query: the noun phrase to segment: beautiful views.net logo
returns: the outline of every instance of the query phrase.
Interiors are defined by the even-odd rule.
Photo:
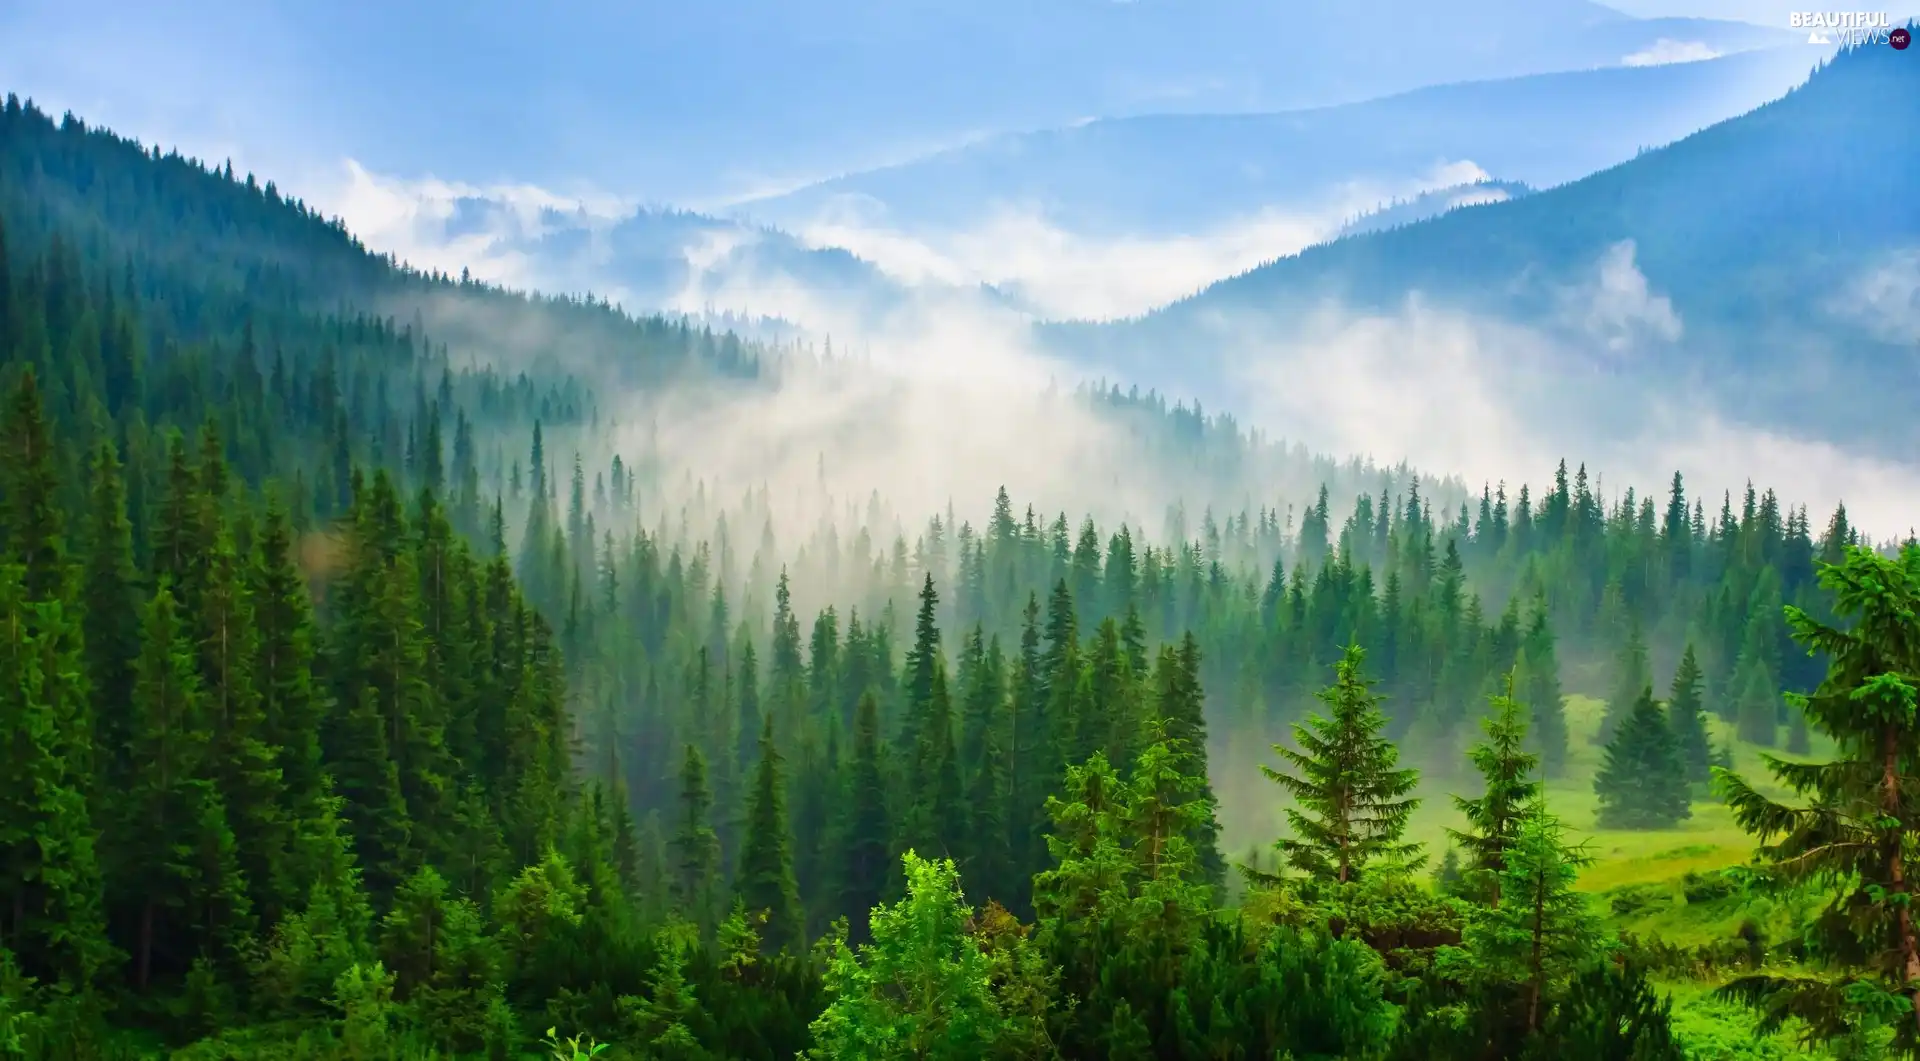
[[[1887,12],[1831,12],[1795,12],[1790,15],[1789,24],[1791,28],[1809,30],[1809,44],[1853,46],[1861,45],[1886,44],[1903,51],[1911,41],[1911,32],[1906,26],[1895,26]]]

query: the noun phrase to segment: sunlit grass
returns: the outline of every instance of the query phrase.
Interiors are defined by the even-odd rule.
[[[1678,880],[1687,873],[1712,871],[1750,861],[1755,847],[1753,838],[1738,827],[1725,804],[1704,789],[1696,794],[1690,818],[1672,829],[1640,831],[1598,829],[1596,822],[1599,805],[1592,783],[1602,764],[1603,750],[1595,740],[1604,710],[1604,702],[1588,696],[1568,697],[1569,755],[1565,770],[1545,787],[1548,804],[1596,860],[1581,876],[1582,889],[1598,892],[1629,885]],[[1242,859],[1251,845],[1269,853],[1272,841],[1285,833],[1284,800],[1278,788],[1259,776],[1251,762],[1278,762],[1266,748],[1235,747],[1232,752],[1245,766],[1235,766],[1222,797],[1226,807],[1227,855]],[[1471,793],[1478,779],[1465,767],[1447,781],[1430,781],[1421,788],[1422,803],[1409,826],[1409,838],[1425,845],[1431,864],[1437,864],[1451,844],[1446,830],[1465,826],[1449,795]],[[1734,767],[1763,791],[1772,791],[1761,755],[1782,752],[1736,741],[1733,745]],[[1710,715],[1709,723],[1716,748],[1731,735],[1731,728]],[[1416,762],[1419,748],[1406,748],[1404,754]],[[1216,788],[1222,787],[1221,771],[1216,769]]]

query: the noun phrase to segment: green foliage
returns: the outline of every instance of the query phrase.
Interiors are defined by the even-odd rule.
[[[900,533],[883,497],[851,519],[822,459],[821,520],[792,541],[786,499],[687,479],[653,443],[631,463],[607,451],[609,398],[559,367],[589,353],[622,383],[748,376],[792,353],[673,321],[629,319],[597,300],[528,298],[393,266],[278,191],[8,101],[0,115],[0,561],[0,1052],[108,1056],[115,1037],[192,1058],[516,1057],[522,1028],[549,1027],[546,1048],[645,1057],[895,1056],[912,1043],[970,1057],[1441,1057],[1457,1043],[1589,1056],[1665,1056],[1664,1017],[1629,973],[1573,975],[1601,950],[1570,887],[1579,864],[1531,814],[1539,779],[1567,783],[1567,701],[1686,654],[1674,685],[1675,776],[1694,781],[1708,743],[1699,702],[1774,740],[1782,691],[1811,688],[1849,645],[1820,634],[1813,659],[1783,652],[1785,601],[1817,612],[1811,557],[1843,558],[1857,537],[1840,511],[1822,538],[1768,492],[1709,523],[1675,482],[1664,526],[1645,499],[1611,503],[1563,467],[1548,492],[1485,491],[1477,521],[1457,484],[1308,456],[1161,397],[1093,387],[1060,399],[1191,472],[1194,489],[1157,532],[1017,509],[1003,490],[983,532],[948,511]],[[1846,899],[1816,926],[1704,877],[1677,887],[1782,982],[1736,989],[1868,1056],[1907,1033],[1886,928],[1894,882],[1833,872],[1800,882]],[[1288,860],[1312,879],[1225,893],[1221,812],[1243,846],[1270,828],[1232,800],[1253,773],[1248,738],[1292,725]],[[1504,687],[1473,763],[1486,784],[1458,807],[1468,886],[1434,890],[1412,872],[1413,779],[1395,740],[1433,777],[1459,770],[1472,703]],[[1890,828],[1835,771],[1787,818],[1735,799],[1787,867],[1814,866],[1856,840],[1879,851]],[[1809,702],[1805,719],[1896,710],[1915,668],[1891,648]],[[1317,497],[1295,533],[1278,507],[1235,512],[1216,502],[1256,482],[1262,495]],[[520,334],[546,335],[538,365],[503,375]],[[1898,621],[1875,621],[1877,644],[1910,644]],[[1823,727],[1849,763],[1865,753]]]
[[[1897,1049],[1911,1053],[1920,1042],[1920,933],[1910,913],[1911,851],[1920,810],[1909,749],[1920,735],[1915,676],[1920,672],[1920,549],[1910,544],[1894,559],[1855,547],[1821,571],[1821,580],[1835,595],[1835,612],[1854,621],[1848,630],[1825,624],[1798,607],[1787,610],[1796,640],[1830,659],[1828,675],[1814,694],[1794,697],[1794,705],[1840,748],[1842,757],[1829,763],[1795,763],[1768,756],[1764,763],[1779,783],[1806,803],[1798,807],[1772,799],[1732,770],[1717,771],[1719,787],[1741,825],[1761,839],[1760,856],[1784,879],[1817,885],[1830,895],[1828,910],[1815,923],[1809,942],[1816,955],[1840,967],[1822,975],[1754,974],[1726,985],[1725,994],[1760,1010],[1763,1030],[1796,1018],[1813,1038],[1856,1035],[1850,1018],[1857,1012],[1881,1013],[1886,994],[1904,996],[1906,1013],[1889,1022]]]
[[[1601,805],[1598,822],[1604,828],[1633,829],[1668,829],[1691,816],[1688,768],[1668,717],[1647,688],[1643,690],[1629,713],[1623,719],[1606,751],[1603,765],[1593,784]]]
[[[1394,861],[1413,854],[1418,846],[1402,842],[1409,817],[1419,801],[1409,796],[1417,784],[1417,770],[1398,768],[1398,749],[1382,734],[1386,721],[1370,683],[1360,672],[1364,651],[1353,644],[1336,666],[1336,683],[1318,694],[1329,711],[1293,728],[1299,751],[1276,745],[1273,749],[1298,769],[1299,777],[1264,767],[1263,772],[1292,795],[1300,807],[1286,811],[1296,836],[1278,842],[1290,864],[1315,878],[1344,884],[1362,875],[1372,861]]]
[[[967,930],[971,913],[960,893],[957,873],[951,860],[926,861],[910,851],[903,857],[908,895],[898,904],[876,908],[870,919],[872,942],[854,951],[842,940],[835,942],[825,978],[832,1001],[812,1026],[816,1045],[810,1056],[846,1061],[903,1057],[968,1059],[988,1056],[1000,1037],[1004,1018],[993,988],[993,962]]]

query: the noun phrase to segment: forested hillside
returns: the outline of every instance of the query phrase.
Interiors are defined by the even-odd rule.
[[[1396,310],[1412,296],[1492,319],[1521,322],[1574,340],[1573,353],[1606,363],[1651,387],[1698,380],[1704,393],[1734,416],[1903,454],[1911,443],[1894,412],[1915,400],[1905,366],[1915,343],[1907,300],[1920,214],[1904,178],[1920,160],[1920,63],[1885,45],[1846,49],[1785,97],[1601,172],[1534,195],[1463,209],[1416,224],[1335,240],[1233,277],[1136,322],[1059,326],[1052,337],[1065,347],[1140,364],[1204,364],[1209,345],[1231,345],[1236,329],[1259,329],[1330,303],[1356,313]],[[1627,242],[1648,290],[1670,301],[1681,332],[1623,364],[1594,350],[1584,313],[1567,313],[1568,293],[1592,284],[1610,248]],[[1874,385],[1845,402],[1826,399],[1830,379],[1873,379]]]
[[[1071,398],[1137,445],[1090,484],[1149,474],[1145,454],[1250,498],[1242,508],[1170,499],[1160,524],[1097,522],[1046,497],[958,499],[978,509],[898,514],[874,489],[853,499],[809,483],[707,482],[655,445],[607,454],[618,382],[675,396],[779,385],[792,356],[591,304],[519,296],[396,268],[274,191],[8,102],[0,159],[0,860],[0,1055],[29,1057],[327,1058],[581,1056],[664,1058],[1722,1057],[1668,992],[1706,988],[1785,1020],[1738,1025],[1758,1057],[1805,1033],[1849,1060],[1913,1048],[1920,998],[1898,970],[1920,959],[1905,900],[1910,786],[1920,547],[1889,556],[1863,548],[1843,511],[1816,516],[1769,492],[1604,496],[1577,461],[1541,485],[1466,489],[1396,468],[1316,458],[1163,399],[1092,387]],[[1730,968],[1723,948],[1640,943],[1577,890],[1586,828],[1673,833],[1723,794],[1774,864],[1701,877],[1712,898],[1779,899],[1772,936],[1753,930]],[[1572,778],[1570,707],[1600,698],[1601,769]],[[1744,782],[1733,751],[1775,747],[1842,758]],[[447,306],[527,324],[528,335],[469,345]],[[590,351],[649,367],[588,380],[563,369]],[[1451,834],[1429,847],[1409,824],[1452,795]],[[1598,821],[1552,801],[1571,783],[1594,792]],[[1276,497],[1272,483],[1312,472],[1313,497]],[[1791,788],[1815,800],[1813,812],[1774,804]],[[1825,829],[1869,855],[1833,855]]]

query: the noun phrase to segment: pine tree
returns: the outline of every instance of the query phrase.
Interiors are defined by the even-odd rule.
[[[1153,672],[1154,691],[1153,704],[1171,746],[1177,750],[1177,770],[1198,782],[1195,797],[1208,811],[1199,818],[1195,832],[1186,838],[1196,852],[1205,879],[1217,890],[1225,887],[1226,865],[1219,846],[1218,802],[1209,779],[1204,696],[1200,684],[1200,646],[1190,631],[1177,646],[1163,646]]]
[[[294,897],[295,884],[287,867],[288,831],[282,776],[276,761],[280,750],[266,743],[264,717],[253,676],[256,659],[256,624],[243,570],[229,534],[223,526],[214,533],[214,549],[205,561],[205,579],[199,612],[192,624],[197,632],[203,696],[211,730],[212,775],[226,810],[250,887],[253,907],[271,923]]]
[[[1001,1029],[1000,1009],[992,992],[990,959],[967,929],[973,912],[965,905],[954,863],[946,860],[927,861],[908,851],[904,858],[908,894],[897,905],[876,907],[872,913],[872,942],[855,951],[837,940],[825,972],[826,988],[832,1000],[811,1026],[815,1046],[806,1056],[826,1061],[855,1058],[910,1057],[936,1061],[962,1061],[989,1056]]]
[[[1552,998],[1593,955],[1599,940],[1599,921],[1589,909],[1587,896],[1575,888],[1579,871],[1593,863],[1589,854],[1564,842],[1561,824],[1536,803],[1518,821],[1498,875],[1501,904],[1476,905],[1463,932],[1463,950],[1446,954],[1442,963],[1481,988],[1488,1012],[1485,1033],[1488,1056],[1512,1057],[1540,1029]]]
[[[1774,636],[1775,622],[1772,615],[1764,616],[1756,611],[1748,622],[1741,649],[1730,680],[1737,734],[1741,740],[1767,747],[1773,747],[1777,741],[1781,701],[1772,666],[1770,644]]]
[[[5,941],[28,973],[79,991],[90,987],[112,958],[102,911],[102,886],[86,792],[93,781],[85,767],[90,736],[75,725],[86,718],[78,627],[56,602],[29,603],[29,579],[20,564],[0,564],[0,882],[0,923],[5,925]]]
[[[1513,697],[1513,678],[1509,675],[1506,694],[1489,697],[1491,713],[1481,721],[1486,740],[1474,746],[1468,756],[1485,781],[1483,794],[1473,798],[1454,796],[1454,804],[1470,825],[1467,831],[1448,829],[1449,834],[1466,854],[1467,872],[1479,875],[1491,905],[1500,905],[1500,880],[1519,831],[1540,800],[1542,786],[1535,776],[1540,757],[1525,750],[1526,728],[1523,709]]]
[[[1669,829],[1691,816],[1688,778],[1681,751],[1663,710],[1646,687],[1606,749],[1603,764],[1593,784],[1601,802],[1597,822],[1602,829]]]
[[[1696,783],[1709,780],[1711,765],[1711,752],[1706,723],[1703,692],[1703,673],[1696,658],[1693,646],[1689,642],[1674,676],[1668,707],[1669,719],[1690,781]]]
[[[45,416],[35,371],[29,366],[21,375],[0,421],[0,469],[0,487],[4,487],[4,502],[0,504],[0,543],[9,559],[22,566],[26,599],[33,602],[50,600],[62,595],[68,575],[59,479],[50,429]]]
[[[686,747],[680,778],[678,826],[669,842],[675,859],[673,889],[676,903],[695,923],[705,929],[710,928],[717,913],[716,897],[719,860],[719,841],[711,823],[711,795],[707,787],[705,759],[696,745],[689,743]]]
[[[890,864],[889,847],[890,828],[887,814],[886,785],[881,759],[881,736],[877,701],[871,689],[863,693],[856,708],[854,750],[849,766],[848,796],[841,833],[845,845],[839,909],[851,919],[854,939],[865,939],[866,913],[881,901]]]
[[[765,918],[764,941],[774,951],[803,945],[803,924],[793,866],[792,839],[787,819],[782,760],[774,740],[773,722],[770,718],[764,723],[761,739],[761,754],[748,804],[745,839],[742,852],[737,892],[749,911]]]
[[[1623,720],[1633,711],[1643,690],[1651,686],[1652,677],[1648,654],[1639,623],[1636,618],[1630,625],[1627,639],[1616,663],[1613,691],[1608,698],[1598,738],[1603,745],[1609,743]]]
[[[163,582],[146,610],[143,651],[137,666],[130,744],[134,772],[129,784],[121,843],[119,890],[137,909],[138,926],[134,954],[136,983],[144,990],[152,976],[156,952],[176,968],[183,967],[189,940],[195,950],[212,945],[216,953],[238,947],[250,910],[222,800],[211,774],[211,731],[191,641],[180,620],[169,587]]]
[[[141,647],[139,574],[133,558],[132,535],[120,465],[110,444],[103,443],[95,452],[90,485],[82,579],[86,672],[90,679],[97,755],[96,818],[102,821],[105,796],[123,790],[129,767],[126,756],[133,685],[133,666]]]
[[[1716,770],[1717,784],[1740,825],[1762,841],[1761,855],[1786,879],[1830,898],[1826,915],[1815,920],[1808,942],[1815,955],[1852,963],[1871,978],[1791,976],[1762,971],[1732,981],[1721,992],[1759,1010],[1762,1030],[1777,1029],[1791,1017],[1800,1020],[1810,1041],[1846,1037],[1868,984],[1898,996],[1905,1013],[1893,1024],[1894,1049],[1910,1053],[1920,1046],[1920,931],[1910,911],[1912,846],[1920,825],[1920,797],[1910,751],[1920,737],[1919,641],[1914,620],[1920,613],[1920,547],[1909,544],[1893,559],[1861,547],[1848,547],[1840,564],[1822,568],[1819,583],[1833,595],[1833,610],[1850,628],[1831,626],[1796,606],[1785,610],[1794,639],[1828,658],[1828,674],[1813,694],[1791,699],[1813,726],[1833,738],[1843,757],[1829,763],[1794,763],[1768,756],[1765,764],[1778,782],[1808,801],[1800,806],[1777,802],[1728,769]]]
[[[1286,811],[1295,835],[1277,844],[1291,865],[1317,879],[1347,884],[1376,862],[1392,863],[1412,856],[1419,846],[1401,841],[1409,819],[1420,800],[1408,796],[1417,785],[1417,770],[1398,768],[1398,749],[1381,734],[1387,722],[1378,705],[1381,700],[1361,671],[1364,651],[1350,644],[1336,666],[1336,683],[1316,694],[1328,710],[1292,727],[1299,751],[1275,745],[1274,750],[1300,771],[1297,776],[1262,766],[1263,773],[1286,789],[1299,805]]]
[[[276,749],[288,819],[297,822],[317,815],[329,787],[322,774],[320,732],[323,715],[321,695],[314,682],[314,621],[304,579],[294,561],[292,528],[277,495],[270,495],[265,520],[255,540],[249,586],[257,645],[252,674],[260,699],[262,740]],[[296,879],[310,879],[307,871],[296,870]]]
[[[926,718],[932,707],[936,666],[941,659],[939,630],[936,619],[939,599],[932,576],[928,573],[919,594],[919,606],[915,623],[915,640],[906,657],[906,703],[900,736],[900,749],[912,761],[917,761]]]
[[[1550,780],[1562,776],[1566,761],[1568,736],[1563,691],[1560,682],[1555,639],[1548,619],[1545,598],[1536,598],[1528,630],[1523,639],[1517,665],[1519,698],[1530,710],[1529,740],[1531,749],[1541,756],[1542,777]]]

